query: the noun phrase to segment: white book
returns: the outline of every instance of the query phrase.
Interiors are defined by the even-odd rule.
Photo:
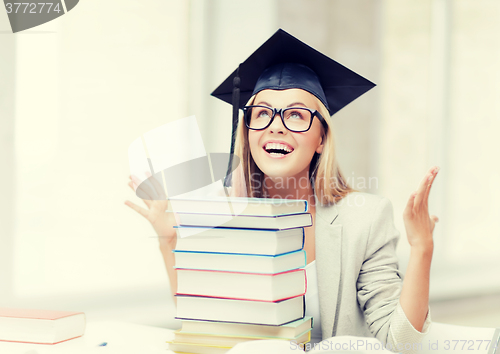
[[[302,250],[274,256],[262,255],[233,254],[229,253],[213,253],[180,251],[175,250],[175,268],[196,269],[204,270],[227,271],[250,273],[274,274],[305,267],[306,265],[306,253]]]
[[[180,224],[180,225],[191,226],[220,227],[262,229],[270,229],[279,230],[312,226],[312,217],[310,213],[289,214],[285,215],[265,216],[234,215],[214,214],[204,214],[177,212]]]
[[[279,301],[305,294],[306,290],[306,275],[304,269],[299,269],[276,274],[262,274],[214,271],[185,269],[177,269],[177,295],[189,295],[236,299],[262,301]]]
[[[232,347],[240,343],[255,340],[263,340],[278,339],[292,341],[299,343],[309,342],[310,338],[311,327],[309,329],[297,337],[291,338],[258,337],[245,335],[241,336],[227,335],[218,335],[209,333],[205,334],[195,333],[189,333],[178,330],[174,332],[175,337],[171,343],[196,344],[209,346],[228,347]]]
[[[262,198],[244,198],[228,197],[196,198],[182,198],[174,197],[169,199],[173,212],[205,213],[216,214],[245,215],[254,215],[271,216],[289,214],[303,213],[308,211],[308,204],[306,200],[284,199]]]
[[[262,325],[234,323],[212,322],[203,321],[187,320],[182,321],[182,333],[189,333],[208,334],[221,335],[250,336],[259,337],[271,337],[285,339],[293,339],[305,332],[310,331],[313,326],[312,318],[311,316],[307,316],[302,319],[297,320],[281,326]]]
[[[249,254],[277,255],[299,250],[303,249],[304,241],[304,228],[295,228],[284,230],[252,229],[228,228],[215,228],[176,226],[177,238],[176,250],[183,251],[212,252]]]
[[[245,323],[249,324],[282,325],[303,318],[305,313],[304,295],[278,302],[251,301],[192,296],[181,296],[177,295],[177,319],[186,320],[199,320],[225,322]]]
[[[48,310],[26,309],[0,308],[0,341],[22,342],[26,343],[45,344],[54,344],[78,337],[83,336],[85,329],[85,314],[81,312],[60,311]]]

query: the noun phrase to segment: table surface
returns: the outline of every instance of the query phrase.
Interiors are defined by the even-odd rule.
[[[172,340],[174,336],[173,330],[163,328],[116,321],[92,321],[87,323],[84,336],[54,345],[45,345],[20,343],[0,342],[0,353],[17,354],[85,354],[89,353],[116,354],[176,354],[168,349],[167,340]],[[500,341],[500,329],[488,328],[465,327],[439,323],[432,323],[432,329],[424,341],[423,350],[418,354],[433,354],[440,353],[433,347],[439,345],[439,349],[446,349],[447,340],[451,346],[459,340],[474,342],[475,347],[479,345],[479,341],[488,341],[495,342]],[[490,345],[488,349],[485,344],[478,348],[474,348],[473,353],[500,354],[500,348],[491,348],[495,345]],[[466,353],[470,354],[470,348],[457,347],[452,354]],[[334,341],[347,341],[353,338],[363,339],[359,337],[342,336],[336,337]],[[269,347],[270,351],[258,350],[262,353],[278,353]],[[255,349],[248,351],[239,351],[236,353],[255,353]],[[261,345],[265,346],[271,343],[252,343],[248,345]],[[99,346],[102,342],[107,342],[107,346]],[[289,349],[280,353],[291,353]]]
[[[84,336],[53,345],[47,345],[20,343],[0,342],[0,353],[19,354],[45,354],[66,353],[77,354],[96,353],[109,354],[113,353],[126,354],[135,354],[139,353],[144,354],[174,354],[168,348],[167,340],[173,339],[173,330],[162,328],[115,321],[87,322]],[[105,346],[98,346],[104,342],[108,344]]]

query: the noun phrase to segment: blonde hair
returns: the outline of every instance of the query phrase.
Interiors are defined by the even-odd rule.
[[[337,202],[352,192],[357,190],[350,187],[340,169],[336,158],[334,142],[333,127],[328,110],[321,101],[312,95],[318,104],[320,114],[325,118],[328,128],[326,135],[322,124],[322,134],[324,146],[321,155],[315,152],[310,164],[309,173],[309,178],[318,201],[323,205],[329,205]],[[245,124],[242,113],[240,114],[235,141],[235,155],[239,157],[240,163],[234,171],[232,175],[232,195],[240,197],[249,197],[264,198],[269,196],[265,187],[264,178],[264,174],[259,168],[254,161],[251,154],[248,139],[248,129]],[[255,95],[250,98],[246,105],[252,105],[255,99]]]

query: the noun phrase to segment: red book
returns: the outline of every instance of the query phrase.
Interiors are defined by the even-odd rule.
[[[0,308],[0,341],[21,342],[39,344],[54,344],[82,336],[84,334],[86,321],[84,312],[55,311],[51,310]]]

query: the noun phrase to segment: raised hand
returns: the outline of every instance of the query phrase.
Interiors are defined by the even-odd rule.
[[[145,209],[128,200],[124,203],[134,210],[151,223],[159,238],[160,246],[166,246],[171,249],[175,249],[176,237],[175,229],[172,227],[177,224],[174,214],[166,211],[168,207],[168,202],[166,194],[163,188],[154,177],[150,174],[146,183],[142,183],[137,177],[131,175],[128,186],[142,198],[148,209]]]
[[[428,207],[428,199],[432,184],[440,168],[435,166],[428,171],[421,182],[417,190],[410,196],[403,214],[403,218],[407,235],[408,241],[412,247],[415,246],[427,248],[433,248],[433,237],[432,237],[435,224],[439,219],[436,215],[429,216]]]

